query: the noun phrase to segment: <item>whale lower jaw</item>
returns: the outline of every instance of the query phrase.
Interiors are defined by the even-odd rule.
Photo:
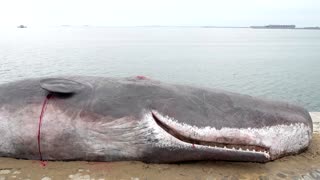
[[[259,153],[264,155],[268,158],[270,156],[269,152],[269,148],[264,147],[260,146],[244,144],[232,144],[225,142],[226,143],[220,142],[212,142],[204,140],[198,139],[179,133],[179,131],[162,121],[161,121],[159,117],[157,117],[156,113],[152,113],[152,116],[156,123],[168,133],[180,140],[184,142],[189,143],[193,145],[198,144],[196,145],[200,145],[212,147],[216,149],[221,149],[226,151],[230,151],[252,153]]]
[[[144,122],[151,128],[155,137],[154,138],[158,140],[157,146],[162,148],[177,149],[177,148],[190,150],[195,149],[218,154],[217,155],[217,159],[219,159],[218,155],[221,153],[231,155],[229,160],[244,161],[265,162],[290,154],[296,154],[307,148],[311,139],[312,131],[310,127],[302,123],[299,123],[287,125],[278,125],[259,128],[228,128],[216,129],[213,127],[198,127],[180,123],[171,117],[165,116],[154,110],[144,113]],[[259,157],[251,160],[251,156]],[[232,158],[234,155],[235,159]]]

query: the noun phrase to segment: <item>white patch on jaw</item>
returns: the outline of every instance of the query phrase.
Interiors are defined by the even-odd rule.
[[[258,152],[249,150],[239,149],[214,147],[201,145],[193,145],[198,148],[221,149],[229,151],[260,153],[264,154],[266,158],[275,158],[284,152],[289,153],[295,153],[302,149],[307,147],[311,141],[312,131],[309,127],[302,123],[297,123],[289,125],[281,125],[269,126],[261,128],[240,128],[242,129],[234,128],[228,128],[216,129],[212,127],[204,127],[202,128],[178,122],[177,120],[167,116],[166,117],[155,111],[152,112],[158,117],[167,124],[178,129],[186,134],[190,134],[189,138],[196,137],[199,139],[204,139],[216,142],[215,140],[220,137],[226,137],[238,139],[241,138],[246,138],[250,140],[250,145],[259,145],[263,147],[270,147],[269,152]],[[156,138],[162,140],[156,145],[171,148],[179,147],[182,148],[190,148],[190,144],[182,141],[169,134],[158,125],[153,118],[151,113],[145,113],[144,119],[140,123],[147,123],[149,127],[153,129]]]

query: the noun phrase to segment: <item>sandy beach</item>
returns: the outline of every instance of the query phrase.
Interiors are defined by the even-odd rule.
[[[219,162],[211,161],[193,162],[177,164],[148,164],[140,162],[85,162],[81,161],[73,162],[50,162],[45,166],[41,166],[40,161],[26,160],[20,160],[9,158],[0,158],[0,180],[15,179],[40,179],[44,180],[63,179],[90,179],[94,180],[111,179],[128,179],[132,180],[145,179],[320,179],[320,112],[312,112],[311,114],[314,124],[314,130],[313,139],[311,144],[307,151],[295,156],[288,156],[272,162],[266,163]]]

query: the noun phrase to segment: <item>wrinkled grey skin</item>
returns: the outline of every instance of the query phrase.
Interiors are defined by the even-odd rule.
[[[287,125],[294,123],[302,123],[312,128],[312,123],[309,113],[304,109],[287,103],[264,100],[245,95],[238,94],[215,89],[198,88],[189,86],[168,84],[142,78],[127,78],[123,79],[96,77],[67,77],[67,78],[81,83],[84,87],[72,94],[64,94],[54,93],[52,98],[48,102],[48,106],[45,112],[41,132],[41,152],[44,160],[70,160],[111,161],[134,160],[149,162],[171,162],[197,160],[217,160],[250,161],[265,162],[273,159],[267,159],[258,155],[242,153],[234,154],[220,150],[207,150],[199,148],[175,148],[155,146],[163,140],[155,138],[153,132],[144,125],[139,124],[145,113],[150,113],[153,109],[166,116],[172,117],[180,123],[198,127],[212,127],[218,129],[226,127],[231,128],[261,128],[278,124]],[[40,79],[28,79],[0,85],[0,137],[0,156],[28,159],[39,159],[37,139],[38,124],[42,106],[48,92],[40,87]],[[112,122],[125,124],[118,126]],[[287,154],[281,154],[276,157],[280,157]]]

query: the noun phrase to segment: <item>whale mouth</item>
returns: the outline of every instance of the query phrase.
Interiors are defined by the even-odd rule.
[[[237,140],[232,140],[233,143],[228,142],[228,138],[221,138],[223,139],[218,141],[220,142],[210,141],[209,140],[199,137],[195,138],[190,135],[183,133],[173,126],[161,119],[163,119],[163,118],[153,111],[151,113],[154,120],[157,124],[159,126],[168,133],[172,136],[179,140],[192,145],[200,145],[209,147],[214,148],[234,151],[241,152],[259,153],[263,153],[266,157],[270,157],[270,148],[264,147],[265,146],[256,145],[241,143],[234,143]]]

